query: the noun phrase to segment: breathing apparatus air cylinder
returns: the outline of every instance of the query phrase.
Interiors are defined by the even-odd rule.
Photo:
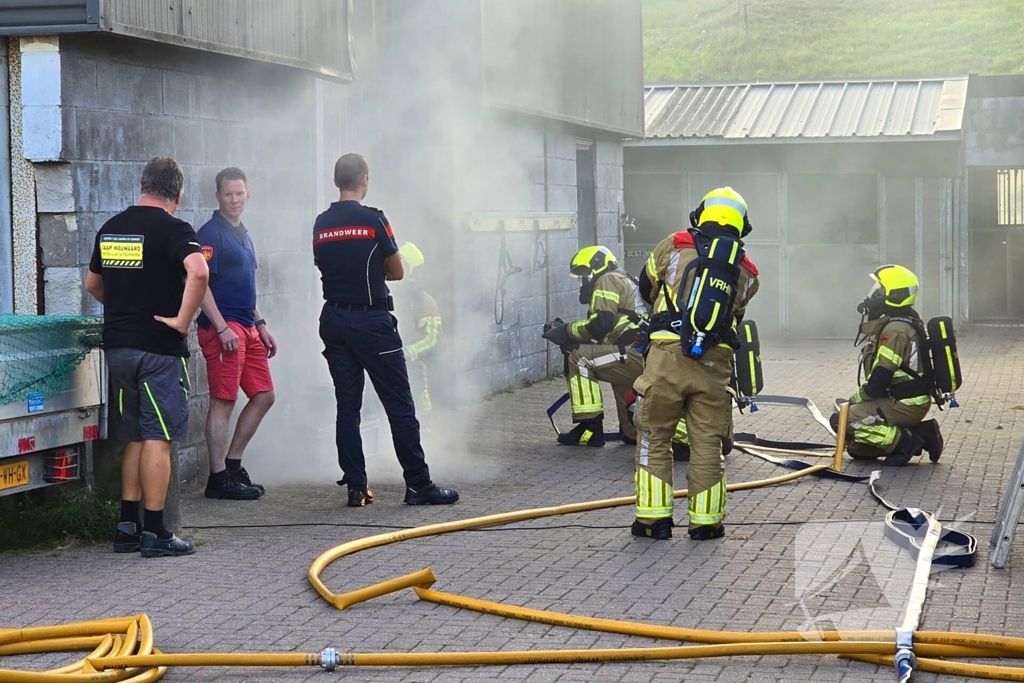
[[[928,348],[931,361],[931,368],[933,381],[935,388],[939,394],[943,403],[947,402],[951,408],[959,407],[954,394],[962,386],[963,380],[952,319],[946,316],[941,316],[930,319],[927,324]]]
[[[689,322],[690,334],[688,338],[683,335],[684,351],[691,358],[699,358],[703,355],[705,342],[720,343],[733,341],[732,318],[732,307],[736,296],[740,274],[740,264],[745,254],[739,240],[722,236],[711,239],[709,245],[706,240],[696,240],[700,257],[696,262],[695,275],[682,318]]]
[[[915,274],[903,266],[888,264],[876,269],[871,276],[875,283],[868,295],[857,308],[864,320],[873,320],[887,314],[890,320],[903,322],[914,328],[921,348],[924,352],[921,356],[922,373],[904,364],[900,369],[914,379],[915,383],[907,382],[891,389],[889,394],[894,398],[901,399],[926,393],[932,396],[940,410],[946,403],[952,408],[958,407],[955,394],[963,382],[952,318],[945,316],[933,317],[924,325],[918,316],[903,313],[917,301],[919,282]],[[876,336],[874,347],[876,353],[880,346],[884,324]],[[862,343],[863,338],[859,332],[854,344]]]
[[[746,320],[741,323],[738,330],[739,342],[739,348],[736,352],[734,370],[734,388],[737,392],[740,406],[749,405],[752,413],[758,411],[755,398],[762,390],[764,384],[759,340],[755,320]]]

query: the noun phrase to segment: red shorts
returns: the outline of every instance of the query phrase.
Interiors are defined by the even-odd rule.
[[[239,338],[239,346],[237,352],[227,352],[223,350],[219,337],[213,326],[205,330],[198,328],[198,340],[207,363],[208,381],[211,398],[232,401],[237,400],[239,387],[248,398],[257,393],[272,391],[274,387],[267,356],[267,349],[260,340],[256,327],[245,327],[230,320],[227,324]]]

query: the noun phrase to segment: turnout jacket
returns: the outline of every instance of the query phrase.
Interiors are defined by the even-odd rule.
[[[692,267],[687,273],[686,266],[699,258],[692,235],[684,231],[669,236],[659,243],[648,259],[641,281],[641,289],[648,301],[653,304],[653,314],[671,311],[666,299],[670,298],[677,311],[685,312],[687,305],[686,299],[698,270]],[[737,291],[732,310],[728,313],[733,319],[733,328],[741,320],[747,306],[759,288],[758,271],[752,260],[745,255],[740,264]],[[660,330],[651,334],[651,340],[679,340],[679,336],[670,330]]]
[[[593,291],[586,320],[568,324],[567,331],[570,338],[578,342],[615,345],[624,332],[638,330],[637,320],[646,316],[646,308],[640,294],[637,284],[623,271],[616,269],[601,274],[593,281]]]
[[[924,371],[918,332],[908,320],[883,316],[875,320],[866,321],[860,325],[860,333],[869,339],[861,351],[861,371],[866,381],[859,388],[854,397],[855,402],[890,396],[908,404],[917,405],[930,402],[931,398],[925,384],[905,371],[909,369],[920,376]],[[915,311],[911,310],[905,315],[909,319],[919,319]]]

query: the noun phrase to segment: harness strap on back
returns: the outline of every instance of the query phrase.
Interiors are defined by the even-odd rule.
[[[924,372],[918,373],[905,362],[900,365],[899,369],[915,380],[924,384],[924,393],[904,396],[896,396],[890,388],[890,395],[898,400],[902,398],[910,398],[914,396],[927,395],[933,399],[940,411],[944,403],[944,399],[938,391],[933,378],[933,371],[927,334],[922,323],[919,319],[902,316],[889,317],[875,336],[874,352],[877,356],[879,350],[881,337],[888,324],[892,322],[903,322],[910,325],[914,330],[917,336],[918,350],[918,357],[923,367]],[[864,367],[861,363],[858,367],[858,387],[861,383],[861,374]]]

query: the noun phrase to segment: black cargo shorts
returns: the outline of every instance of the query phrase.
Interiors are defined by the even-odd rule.
[[[130,441],[185,441],[187,437],[190,387],[185,357],[155,354],[128,348],[115,348],[105,351],[109,374],[109,404],[121,419],[125,437]]]

